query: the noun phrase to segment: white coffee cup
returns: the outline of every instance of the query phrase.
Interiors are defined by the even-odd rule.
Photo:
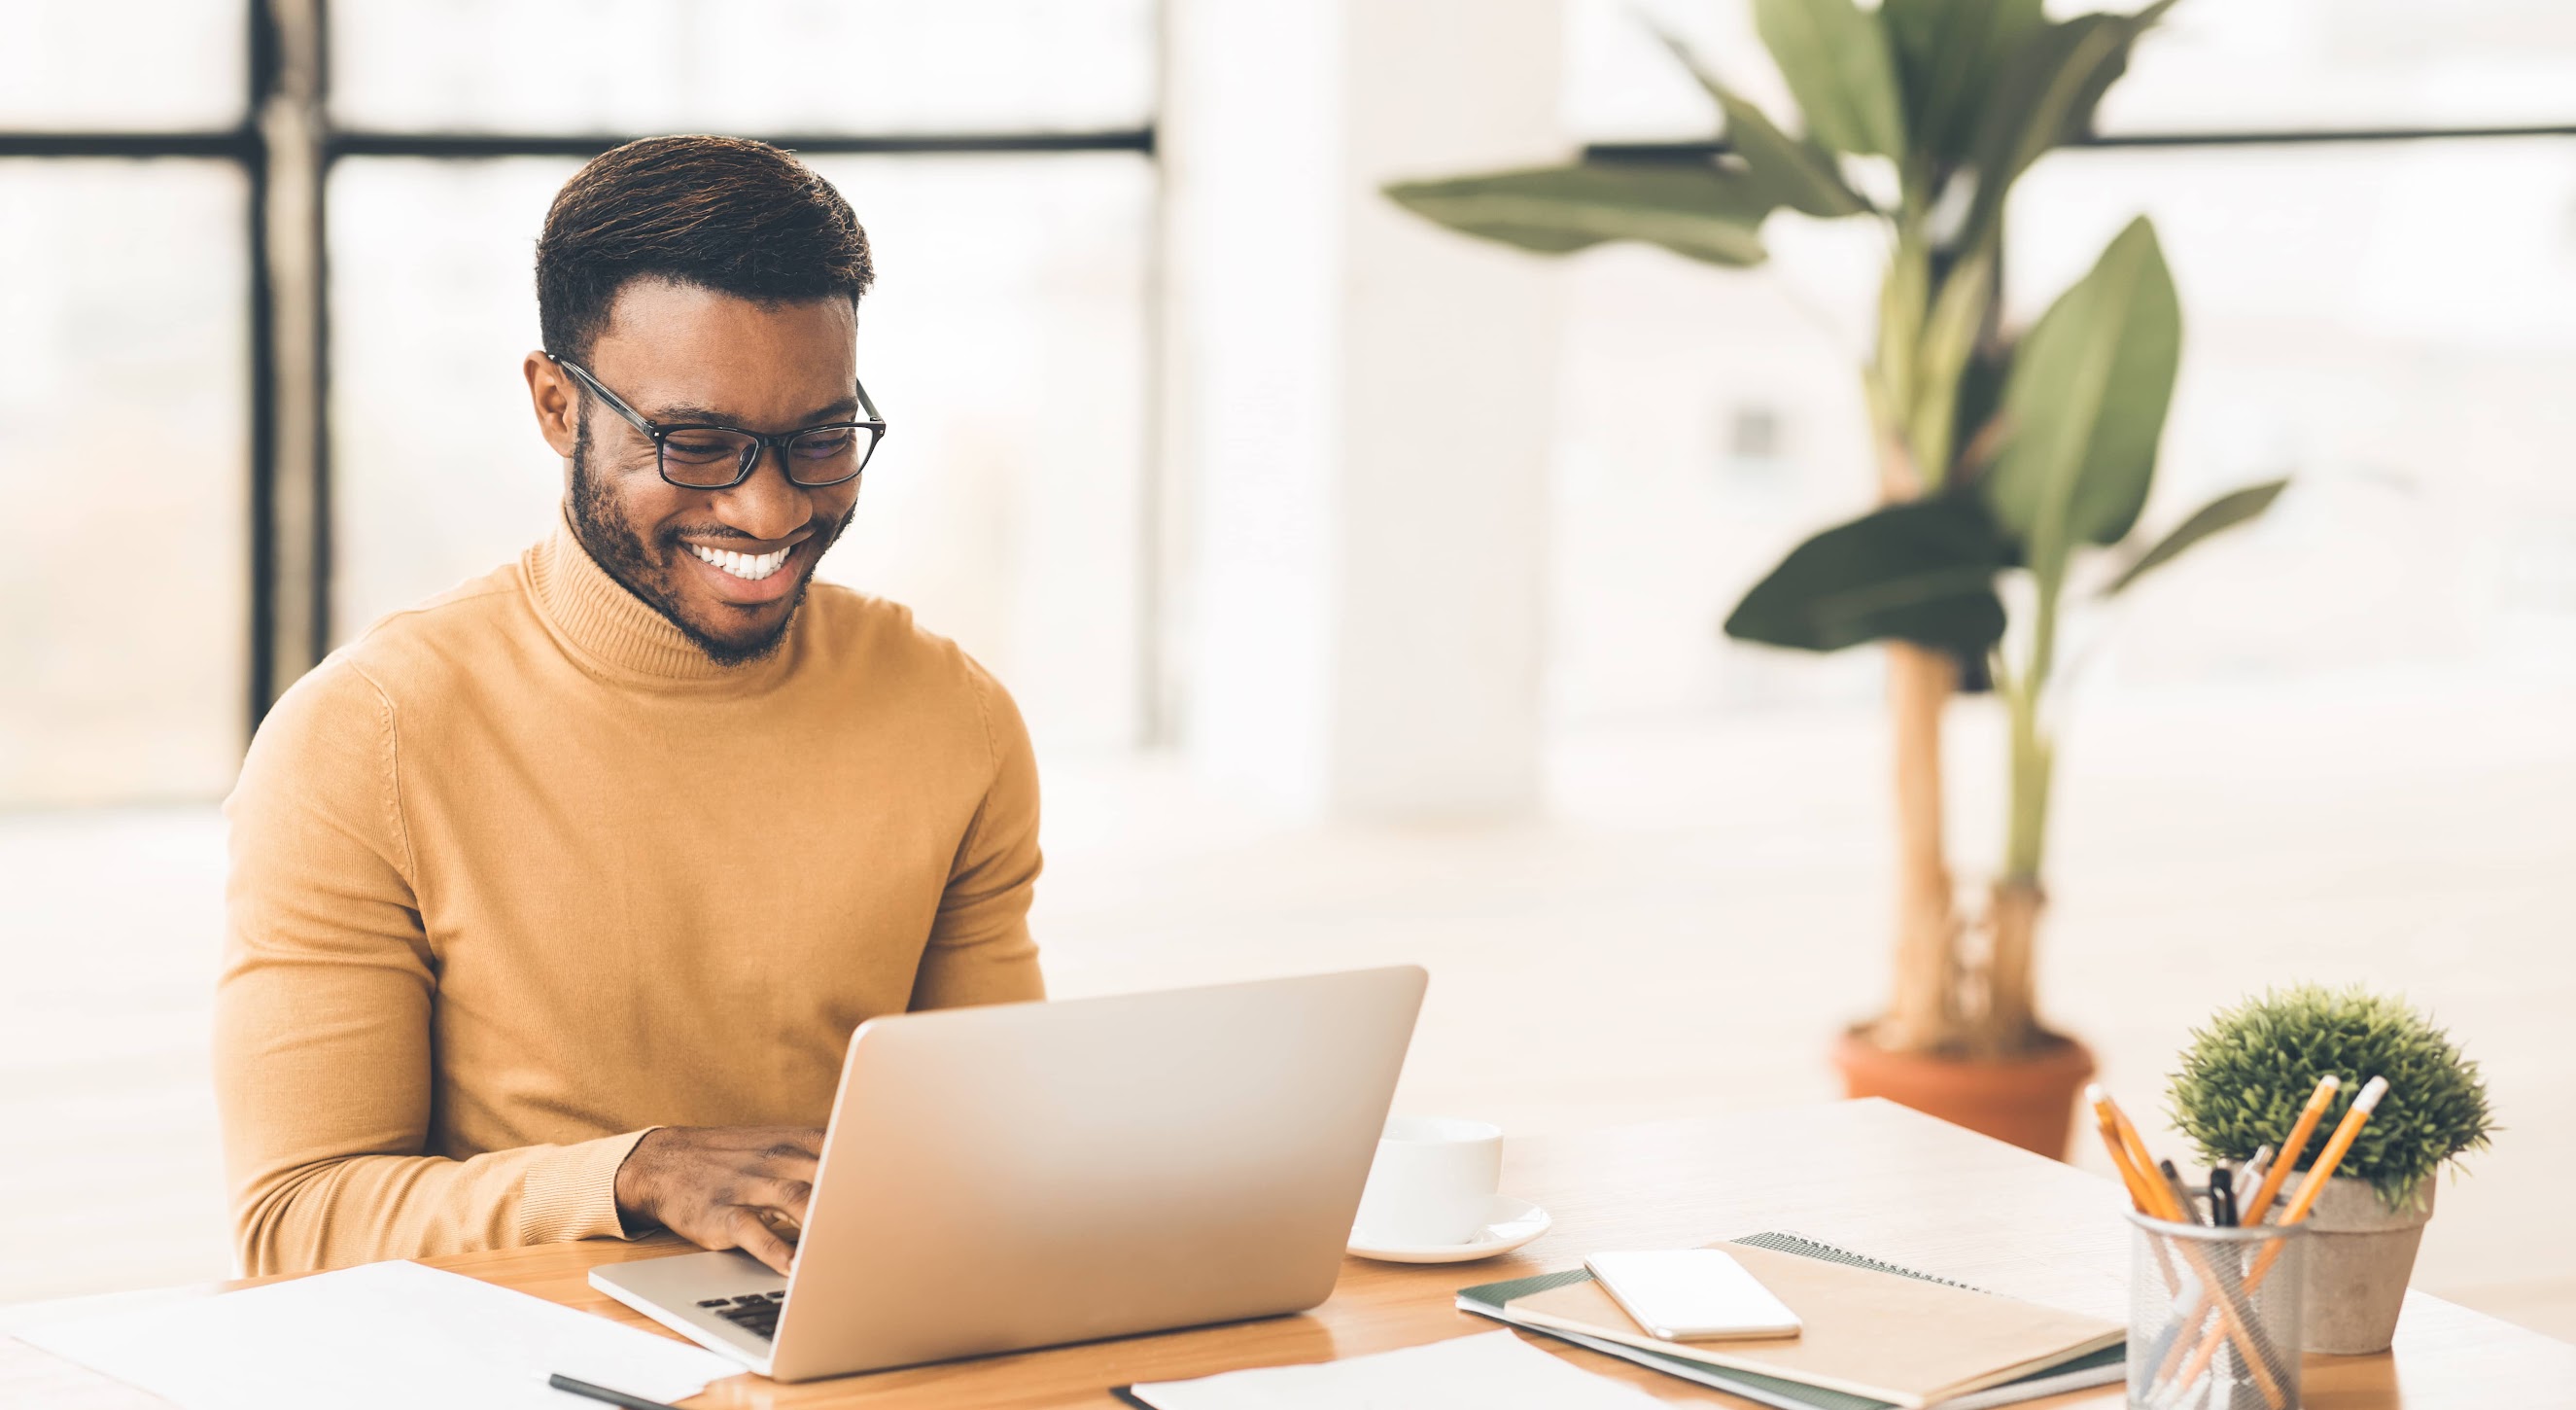
[[[1425,1247],[1462,1244],[1476,1239],[1488,1225],[1498,1191],[1502,1145],[1502,1129],[1489,1123],[1451,1118],[1396,1116],[1388,1120],[1367,1180],[1355,1222],[1356,1234],[1370,1242],[1391,1247]]]

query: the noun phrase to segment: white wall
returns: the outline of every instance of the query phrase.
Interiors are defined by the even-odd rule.
[[[1377,190],[1387,180],[1563,159],[1569,150],[1557,122],[1562,16],[1556,0],[1397,0],[1393,3],[1176,0],[1169,13],[1165,133],[1175,396],[1170,463],[1189,486],[1185,735],[1199,770],[1299,812],[1396,817],[1509,814],[1536,796],[1546,491],[1557,357],[1557,272],[1544,261],[1458,239],[1395,210]]]

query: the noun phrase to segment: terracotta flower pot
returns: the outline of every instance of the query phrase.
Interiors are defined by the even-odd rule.
[[[2426,1222],[2432,1213],[2434,1186],[2428,1178],[2409,1203],[2390,1210],[2369,1183],[2348,1176],[2331,1179],[2310,1213],[2305,1267],[2304,1350],[2336,1354],[2373,1354],[2390,1348]]]
[[[2066,1158],[2077,1096],[2097,1068],[2091,1051],[2074,1039],[2052,1036],[2048,1044],[2029,1056],[2005,1060],[1971,1060],[1889,1051],[1850,1031],[1836,1045],[1833,1058],[1851,1097],[1878,1096],[2055,1159]]]

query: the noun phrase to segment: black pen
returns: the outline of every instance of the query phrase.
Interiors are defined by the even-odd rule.
[[[2198,1206],[2180,1176],[2178,1169],[2170,1158],[2157,1161],[2157,1168],[2166,1182],[2182,1213],[2182,1221],[2188,1223],[2205,1223],[2199,1216]]]
[[[2235,1172],[2224,1163],[2211,1167],[2209,1181],[2213,1223],[2223,1227],[2236,1227],[2239,1223],[2239,1205],[2235,1189],[2236,1183]]]
[[[556,1373],[549,1376],[548,1383],[551,1388],[590,1398],[631,1410],[678,1410],[675,1406],[635,1396]]]

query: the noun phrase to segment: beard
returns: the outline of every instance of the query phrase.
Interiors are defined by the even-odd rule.
[[[570,501],[571,521],[577,540],[599,566],[628,591],[665,618],[718,667],[751,665],[775,654],[802,606],[818,563],[855,516],[855,507],[821,532],[813,562],[806,567],[787,608],[774,625],[749,636],[720,636],[683,612],[672,566],[682,552],[683,530],[675,526],[662,534],[658,559],[626,521],[615,494],[591,462],[587,415],[577,428]]]

